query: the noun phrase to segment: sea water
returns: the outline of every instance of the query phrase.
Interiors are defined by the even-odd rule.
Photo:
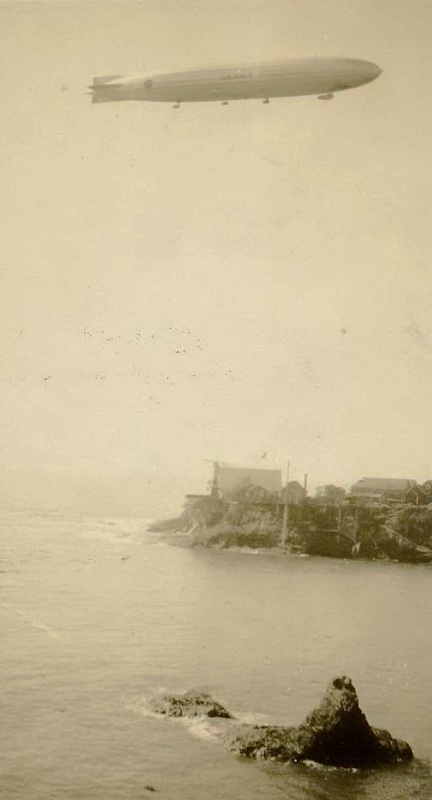
[[[432,646],[432,571],[430,567],[200,549],[168,545],[139,518],[104,519],[22,512],[1,515],[0,586],[1,631],[0,796],[9,800],[136,800],[154,796],[169,800],[274,800],[284,797],[293,800],[391,800],[432,797],[432,697],[430,673]],[[165,719],[149,713],[147,700],[163,690],[176,693],[191,689],[208,691],[242,721],[296,725],[319,702],[331,678],[341,673],[351,676],[369,722],[411,743],[416,757],[414,763],[372,771],[355,771],[248,761],[236,757],[223,746],[219,721]]]

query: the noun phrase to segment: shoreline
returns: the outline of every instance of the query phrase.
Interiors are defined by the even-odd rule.
[[[200,546],[211,549],[228,550],[247,548],[258,553],[289,554],[303,556],[318,556],[342,560],[382,561],[387,563],[432,564],[432,506],[420,507],[406,505],[401,507],[323,506],[307,503],[290,507],[290,522],[285,545],[282,541],[283,508],[276,504],[253,504],[239,500],[234,503],[226,503],[208,497],[192,505],[187,505],[179,517],[152,523],[147,530],[162,534],[170,544],[186,547]]]

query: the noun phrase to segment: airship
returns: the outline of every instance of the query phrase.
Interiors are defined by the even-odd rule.
[[[374,63],[360,59],[336,57],[292,57],[281,61],[237,66],[216,66],[166,73],[122,77],[118,75],[95,77],[90,87],[94,103],[125,101],[172,102],[177,109],[182,103],[218,101],[225,105],[232,101],[251,99],[259,99],[268,104],[270,98],[315,95],[320,99],[332,99],[335,93],[361,86],[375,80],[383,71]]]

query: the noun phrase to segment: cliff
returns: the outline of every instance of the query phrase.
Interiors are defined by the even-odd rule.
[[[286,547],[290,552],[339,558],[384,559],[409,563],[432,563],[432,506],[369,507],[349,505],[328,506],[308,501],[304,504],[289,506],[289,526]],[[228,502],[204,496],[187,505],[179,518],[153,524],[152,530],[160,532],[176,543],[220,548],[245,547],[260,549],[280,548],[283,522],[283,506],[272,497],[263,496],[257,502],[256,487],[247,487],[236,492]]]

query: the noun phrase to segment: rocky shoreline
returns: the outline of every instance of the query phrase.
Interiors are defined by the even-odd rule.
[[[319,706],[310,713],[302,724],[296,727],[243,725],[236,723],[234,716],[208,694],[191,692],[181,695],[165,695],[151,702],[150,707],[153,713],[171,717],[200,717],[219,718],[230,721],[225,736],[227,746],[235,754],[245,758],[295,763],[312,761],[327,766],[349,768],[369,768],[406,762],[414,758],[410,745],[404,741],[393,738],[388,731],[370,726],[359,706],[357,694],[350,678],[341,675],[331,682]]]
[[[162,533],[171,543],[186,546],[202,546],[221,549],[246,548],[349,559],[377,559],[403,563],[424,564],[432,563],[432,506],[372,507],[329,506],[325,507],[310,503],[290,507],[288,533],[285,544],[281,544],[283,508],[275,503],[250,504],[246,493],[239,492],[235,502],[225,503],[217,499],[205,497],[185,509],[181,517],[152,524],[150,529]]]

